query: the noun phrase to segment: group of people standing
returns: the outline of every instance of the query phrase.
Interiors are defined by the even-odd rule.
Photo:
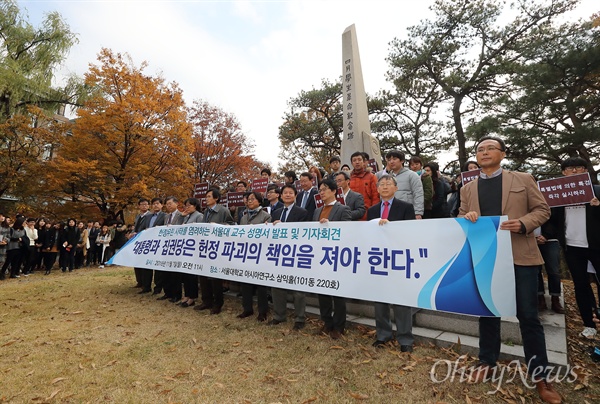
[[[342,170],[340,158],[332,157],[329,174],[318,169],[301,173],[299,177],[300,190],[295,187],[296,175],[292,172],[286,173],[286,184],[281,187],[270,183],[265,194],[246,190],[246,183],[239,180],[234,190],[244,193],[244,207],[228,209],[219,204],[220,194],[218,189],[210,189],[206,196],[207,208],[201,213],[199,201],[192,198],[185,201],[185,210],[181,214],[175,206],[162,213],[162,200],[152,200],[153,213],[149,214],[149,201],[140,200],[140,213],[136,219],[136,229],[168,224],[205,223],[252,225],[271,223],[312,221],[316,222],[376,220],[384,227],[391,221],[449,217],[457,215],[475,223],[480,216],[508,216],[508,220],[500,224],[500,230],[509,231],[511,236],[516,287],[516,304],[528,370],[542,401],[559,404],[562,399],[548,380],[549,370],[544,330],[538,315],[538,279],[544,260],[538,246],[550,241],[533,233],[551,219],[551,212],[532,175],[503,169],[500,164],[506,155],[506,147],[501,138],[483,137],[476,144],[476,161],[467,162],[463,171],[481,170],[478,178],[464,185],[457,181],[452,184],[441,176],[436,163],[424,163],[418,158],[411,158],[407,169],[403,152],[393,151],[386,153],[386,168],[376,173],[366,167],[368,158],[358,151],[351,156],[352,170]],[[558,223],[558,238],[565,250],[568,265],[574,279],[578,305],[586,323],[583,337],[594,336],[587,328],[595,327],[591,313],[596,306],[589,284],[581,273],[585,261],[599,262],[600,242],[596,229],[600,213],[600,201],[595,197],[584,206],[553,210],[551,223]],[[219,314],[223,303],[223,282],[218,279],[155,271],[154,294],[165,293],[159,300],[169,300],[182,306]],[[305,293],[271,288],[273,315],[268,323],[268,292],[266,286],[241,285],[242,311],[237,317],[243,319],[254,315],[253,294],[257,294],[258,306],[257,320],[275,326],[287,322],[286,306],[288,294],[292,294],[294,305],[294,330],[303,329],[305,318]],[[395,338],[401,351],[413,351],[412,308],[376,302],[375,306],[376,332],[374,347],[388,346],[394,335],[391,312],[396,324]],[[480,334],[479,363],[470,375],[472,383],[490,381],[494,376],[500,351],[500,318],[483,318],[479,320]],[[343,297],[321,295],[317,298],[323,327],[319,330],[334,339],[342,338],[346,326],[346,303]],[[587,171],[582,159],[571,159],[563,163],[563,174]],[[152,284],[151,270],[137,269],[151,274],[137,277],[142,293],[150,293]],[[200,304],[195,304],[198,297],[198,280],[202,294]],[[318,192],[322,205],[317,208],[315,196]],[[556,285],[552,285],[552,293],[556,293]],[[318,190],[313,184],[316,176]],[[447,196],[456,192],[456,198]]]
[[[119,221],[112,226],[100,226],[99,222],[88,221],[87,226],[82,222],[71,218],[64,222],[60,221],[52,222],[44,218],[29,218],[18,214],[14,220],[0,213],[0,280],[4,280],[7,276],[11,278],[18,278],[22,276],[28,276],[36,271],[43,271],[45,275],[49,275],[57,262],[61,272],[71,272],[84,266],[98,265],[102,267],[104,262],[109,258],[109,254],[124,245],[127,240],[127,229]]]
[[[288,222],[320,222],[375,220],[383,227],[392,221],[450,217],[455,215],[475,223],[480,216],[509,216],[499,227],[511,234],[516,290],[516,305],[528,370],[543,402],[560,403],[561,398],[548,381],[549,370],[544,331],[538,316],[539,275],[545,258],[547,266],[558,267],[556,248],[563,247],[567,263],[574,280],[577,303],[586,328],[581,335],[592,339],[597,332],[592,313],[597,306],[585,270],[588,260],[600,269],[600,214],[599,187],[594,187],[595,197],[586,205],[550,209],[531,175],[502,169],[501,164],[506,155],[506,147],[501,138],[485,136],[476,143],[476,161],[468,161],[462,171],[480,170],[478,178],[464,185],[457,181],[448,181],[440,174],[438,165],[433,162],[425,163],[415,155],[407,162],[401,151],[389,151],[385,157],[385,169],[375,172],[367,166],[368,156],[358,151],[351,155],[352,169],[342,166],[338,156],[330,159],[330,173],[313,167],[299,176],[299,189],[295,186],[296,174],[288,171],[284,186],[269,184],[266,192],[248,191],[244,180],[236,184],[235,191],[244,193],[244,207],[228,208],[220,203],[223,196],[218,188],[210,188],[205,195],[206,209],[198,198],[186,198],[181,212],[177,197],[140,199],[133,229],[129,230],[120,224],[111,229],[90,222],[87,227],[70,219],[66,225],[18,217],[14,223],[0,215],[0,258],[5,256],[2,274],[10,267],[10,277],[18,277],[21,266],[25,275],[36,268],[44,268],[48,274],[58,254],[61,270],[72,270],[83,263],[79,251],[88,263],[105,262],[107,249],[118,250],[128,239],[149,228],[194,223],[254,225]],[[183,308],[189,307],[215,315],[221,313],[226,286],[221,279],[174,272],[135,268],[136,286],[141,294],[152,293]],[[302,292],[271,288],[273,315],[268,323],[269,299],[267,287],[241,284],[242,312],[236,317],[243,319],[254,315],[253,297],[256,292],[258,303],[258,321],[274,326],[287,322],[286,304],[290,293],[294,304],[294,330],[303,329],[305,321],[305,296]],[[395,338],[402,353],[413,351],[412,311],[411,307],[375,302],[376,337],[373,347],[389,346],[394,337],[391,312],[396,326]],[[479,363],[470,376],[472,382],[488,381],[493,377],[500,352],[500,318],[483,317],[479,319],[480,343]],[[346,325],[346,299],[321,294],[318,298],[323,333],[337,340],[344,334]],[[586,162],[578,157],[563,161],[563,175],[587,172]],[[560,295],[560,279],[551,278],[551,295]],[[562,312],[558,299],[552,298],[553,310]],[[261,174],[270,178],[271,172],[266,169]],[[322,203],[317,207],[317,193]]]

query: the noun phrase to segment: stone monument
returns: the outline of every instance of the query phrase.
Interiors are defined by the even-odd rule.
[[[346,163],[351,166],[351,161],[350,157],[354,152],[359,151],[368,153],[370,157],[376,161],[380,170],[383,168],[380,148],[378,140],[371,135],[366,96],[363,79],[355,26],[354,24],[344,30],[342,37],[343,71],[342,76],[343,114],[343,137],[341,145],[341,156],[342,164]]]

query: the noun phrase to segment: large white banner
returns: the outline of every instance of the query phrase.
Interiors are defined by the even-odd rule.
[[[114,264],[188,273],[274,287],[374,301],[480,316],[512,316],[516,315],[514,273],[510,233],[499,229],[499,224],[507,217],[480,217],[475,224],[462,218],[398,221],[380,226],[376,220],[370,222],[288,223],[239,226],[228,226],[213,224],[197,224],[157,227],[146,230],[136,236],[111,259]]]

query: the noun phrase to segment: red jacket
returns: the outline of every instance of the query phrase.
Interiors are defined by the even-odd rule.
[[[379,195],[377,189],[377,178],[373,173],[365,171],[357,172],[354,169],[351,173],[350,184],[350,189],[363,195],[366,211],[372,206],[378,204],[380,201]],[[362,220],[366,220],[366,212],[362,219]]]

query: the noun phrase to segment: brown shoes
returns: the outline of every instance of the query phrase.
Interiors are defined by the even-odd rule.
[[[541,400],[547,403],[554,404],[561,404],[562,400],[559,394],[554,389],[552,385],[544,380],[543,380],[536,383],[536,387]]]
[[[551,296],[551,309],[556,313],[560,314],[564,314],[564,308],[563,308],[560,302],[559,296]]]
[[[337,340],[341,338],[342,334],[341,332],[335,329],[334,329],[329,332],[330,339]]]
[[[546,300],[544,295],[538,295],[538,312],[541,312],[547,310],[548,307],[547,306]]]

